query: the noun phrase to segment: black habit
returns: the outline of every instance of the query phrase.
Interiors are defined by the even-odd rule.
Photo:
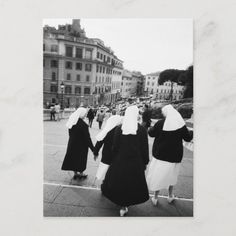
[[[63,164],[62,165],[62,170],[68,170],[82,172],[86,169],[87,162],[88,148],[89,148],[93,151],[94,147],[90,137],[88,126],[82,119],[78,119],[78,122],[70,129],[69,130],[69,139],[66,153]]]
[[[103,140],[97,142],[94,149],[94,155],[98,156],[99,151],[103,145],[102,156],[101,162],[103,162],[105,164],[110,165],[112,161],[113,155],[112,149],[114,134],[116,127],[115,127],[107,133],[107,134]]]
[[[149,199],[149,194],[145,177],[145,168],[149,161],[148,140],[147,133],[144,127],[138,125],[137,135],[123,135],[122,133],[121,126],[118,126],[115,130],[113,145],[113,151],[115,155],[109,168],[107,172],[101,188],[103,195],[119,206],[128,206],[143,203]]]
[[[172,131],[165,131],[164,132],[163,127],[165,120],[166,119],[160,119],[154,126],[150,128],[148,132],[151,137],[155,137],[152,150],[152,155],[157,159],[173,163],[178,163],[182,161],[183,153],[183,146],[182,141],[184,140],[188,142],[192,140],[193,136],[193,132],[188,130],[185,124],[182,128]]]

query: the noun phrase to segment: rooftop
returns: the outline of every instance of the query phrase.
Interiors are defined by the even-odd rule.
[[[159,72],[150,73],[145,76],[159,76],[161,72],[157,71]]]

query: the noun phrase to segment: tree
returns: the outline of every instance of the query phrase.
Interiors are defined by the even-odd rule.
[[[187,70],[169,69],[165,70],[160,73],[158,83],[161,85],[165,83],[166,81],[170,81],[172,83],[171,87],[170,96],[170,100],[172,100],[173,88],[173,83],[176,83],[180,85],[184,85],[185,86],[184,95],[183,97],[185,98],[189,98],[193,97],[193,64],[186,69]]]
[[[192,98],[193,96],[193,65],[192,65],[188,67],[186,71],[183,71],[185,72],[181,74],[179,78],[179,82],[183,84],[184,86],[185,84],[184,96],[182,97],[187,98]]]

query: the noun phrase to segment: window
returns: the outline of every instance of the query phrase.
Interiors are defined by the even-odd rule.
[[[77,74],[76,76],[76,80],[79,81],[80,81],[80,74]]]
[[[83,58],[83,52],[82,48],[80,48],[76,47],[76,58]]]
[[[92,64],[85,64],[85,71],[91,71],[92,69]]]
[[[85,58],[88,59],[92,59],[92,50],[90,49],[86,49],[85,52]]]
[[[105,67],[103,67],[103,73],[105,73]]]
[[[88,75],[86,75],[86,82],[89,82],[90,80],[90,76]]]
[[[98,51],[97,53],[97,58],[101,57],[100,56],[100,53]]]
[[[52,72],[52,81],[55,81],[56,79],[56,73],[54,72]]]
[[[147,85],[149,85],[149,81],[148,80]]]
[[[154,82],[153,81],[152,86],[154,86]]]
[[[106,55],[105,54],[103,60],[105,63],[106,59]]]
[[[69,73],[67,73],[66,79],[69,80],[71,80],[71,74]]]
[[[99,65],[96,65],[96,72],[99,72]]]
[[[50,90],[52,92],[57,92],[57,86],[55,85],[51,85]]]
[[[65,94],[71,94],[71,86],[65,86]]]
[[[58,61],[56,60],[51,60],[51,67],[53,68],[57,68],[58,66]]]
[[[98,81],[97,75],[96,78],[95,83],[99,82]]]
[[[100,73],[102,73],[102,66],[100,66]]]
[[[73,55],[73,47],[71,46],[66,46],[66,56],[68,57],[72,57]]]
[[[58,52],[58,45],[51,45],[51,52]]]
[[[72,69],[72,63],[73,62],[67,61],[65,63],[65,68],[68,69]]]
[[[100,54],[100,59],[102,59],[103,58],[103,54]]]
[[[82,63],[76,63],[76,70],[82,70]]]
[[[75,86],[75,94],[81,94],[81,87],[77,86],[76,88]]]
[[[90,88],[89,87],[85,87],[84,90],[84,94],[90,94]]]

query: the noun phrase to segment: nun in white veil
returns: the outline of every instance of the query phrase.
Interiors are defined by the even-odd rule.
[[[82,172],[86,169],[88,152],[89,147],[93,152],[94,147],[90,137],[88,126],[84,121],[84,117],[85,118],[87,113],[87,109],[80,107],[73,113],[71,115],[68,120],[66,124],[66,126],[69,130],[69,140],[68,142],[66,154],[62,165],[62,170],[71,171],[75,172],[74,173],[74,179],[79,178],[85,178],[88,176]]]
[[[113,157],[112,147],[113,143],[114,133],[116,127],[121,124],[122,120],[122,117],[118,115],[113,115],[107,120],[105,125],[103,129],[96,137],[97,142],[94,149],[94,159],[96,160],[98,156],[99,152],[99,151],[102,147],[103,146],[101,162],[100,163],[96,174],[96,178],[99,180],[103,180],[107,171],[108,168],[112,161]]]
[[[149,161],[148,142],[147,133],[145,128],[138,124],[138,117],[139,111],[137,106],[130,106],[125,110],[125,115],[123,119],[122,126],[118,126],[115,130],[113,145],[113,151],[114,157],[107,172],[101,188],[103,195],[113,202],[121,207],[120,212],[120,216],[124,216],[128,211],[128,206],[143,203],[149,199],[149,195],[144,172]]]
[[[183,140],[189,142],[192,138],[192,133],[188,131],[185,122],[178,111],[171,105],[167,105],[162,108],[162,112],[164,119],[159,120],[148,132],[150,136],[155,138],[154,140],[152,152],[153,157],[148,170],[147,179],[149,190],[154,191],[154,196],[152,199],[153,204],[157,206],[158,200],[158,194],[161,189],[168,189],[169,192],[168,201],[170,204],[174,199],[173,190],[173,186],[176,185],[180,167],[183,155]]]

